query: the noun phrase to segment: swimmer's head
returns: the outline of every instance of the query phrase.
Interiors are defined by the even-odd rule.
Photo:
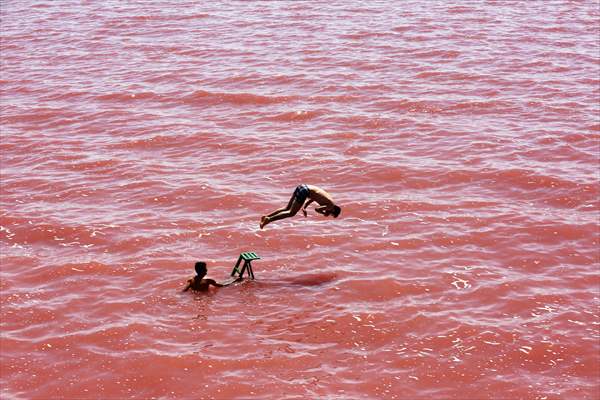
[[[206,275],[207,273],[207,267],[205,262],[200,261],[195,263],[195,270],[198,276],[202,277]]]

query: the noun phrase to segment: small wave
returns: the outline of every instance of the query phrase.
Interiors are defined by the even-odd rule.
[[[541,174],[532,170],[520,169],[508,169],[506,170],[495,170],[479,172],[476,175],[494,182],[506,187],[518,187],[530,189],[550,189],[555,190],[562,189],[569,190],[578,189],[582,186],[578,183],[555,176]],[[451,173],[450,176],[455,175]]]
[[[354,103],[362,100],[361,96],[348,94],[344,94],[342,95],[327,95],[315,96],[310,99],[313,101],[319,103],[344,103],[342,104],[350,103]]]
[[[199,14],[179,15],[181,14],[161,15],[163,14],[155,15],[150,14],[146,15],[139,15],[127,17],[122,20],[125,21],[141,22],[152,21],[187,21],[207,18],[211,15],[204,13],[197,13]]]
[[[453,50],[426,49],[426,50],[413,53],[416,58],[428,59],[430,58],[439,59],[454,59],[459,58],[461,54],[459,51]],[[420,76],[420,74],[416,76],[419,78],[424,78],[428,76]]]
[[[395,32],[401,33],[408,32],[414,29],[412,26],[398,26],[391,29]]]
[[[304,58],[303,57],[302,61],[307,64],[316,65],[327,65],[333,62],[334,60],[332,57],[328,56],[308,56]]]
[[[349,129],[355,128],[370,129],[388,129],[397,127],[398,123],[397,119],[381,117],[377,117],[358,115],[353,115],[355,116],[335,117],[335,122],[340,123],[347,127]]]
[[[489,77],[472,73],[468,73],[452,71],[424,71],[417,74],[415,77],[419,79],[426,79],[432,81],[452,83],[462,82],[471,83],[475,81],[490,82]],[[447,51],[434,51],[436,50],[423,53],[416,53],[415,56],[418,57],[422,56],[427,58],[432,57],[437,57],[442,58],[446,57],[451,58],[460,56],[457,52]]]
[[[10,114],[3,113],[1,120],[3,124],[40,124],[45,123],[54,126],[67,125],[73,123],[74,120],[81,116],[80,114],[63,108],[35,108],[22,113]]]
[[[183,101],[188,104],[199,105],[217,105],[225,103],[236,105],[267,105],[288,103],[296,99],[294,96],[268,96],[249,93],[233,93],[211,92],[199,90],[189,95],[184,97]]]
[[[109,145],[110,148],[115,149],[140,150],[164,150],[174,148],[185,150],[202,140],[201,137],[193,135],[179,135],[172,134],[168,135],[157,135],[149,137],[131,140],[125,140]],[[170,127],[166,126],[160,130],[168,131]]]
[[[269,116],[259,119],[262,121],[287,122],[298,122],[309,121],[327,113],[323,110],[316,110],[314,111],[295,111],[278,114],[274,116]]]
[[[433,113],[437,113],[443,110],[440,104],[430,101],[422,101],[400,100],[389,100],[385,101],[381,101],[374,104],[375,108],[387,111],[404,112],[412,112]]]
[[[451,7],[447,10],[449,14],[465,14],[472,13],[477,10],[476,9],[472,7],[464,6],[455,6]]]
[[[345,39],[357,40],[361,40],[373,38],[381,38],[388,37],[393,34],[386,32],[366,32],[362,31],[364,32],[359,32],[357,33],[340,35],[340,38]]]
[[[394,279],[388,278],[372,278],[370,279],[353,279],[342,282],[337,285],[342,290],[347,291],[351,291],[353,294],[354,301],[367,302],[385,302],[398,300],[408,295],[420,295],[426,293],[423,286],[409,283],[404,284]]]
[[[466,112],[470,115],[505,114],[513,113],[519,109],[516,104],[509,101],[497,100],[489,100],[485,101],[464,101],[451,103],[438,103],[434,106],[430,106],[427,101],[423,106],[421,102],[417,102],[415,109],[416,111],[425,112],[440,113],[450,115],[456,114],[465,115]]]
[[[43,101],[66,101],[64,102],[75,101],[85,99],[93,96],[92,92],[78,91],[65,91],[63,92],[59,91],[59,92],[47,95],[43,97]]]
[[[3,239],[10,243],[31,245],[34,244],[43,244],[55,246],[67,244],[77,244],[81,246],[100,245],[107,243],[106,234],[97,229],[80,225],[69,225],[57,223],[52,223],[34,218],[2,216],[1,223],[4,228],[2,232]]]
[[[168,97],[161,94],[153,92],[140,92],[136,93],[122,92],[112,93],[97,95],[96,100],[108,102],[130,102],[141,101],[145,100],[156,101],[161,101]]]
[[[533,191],[540,190],[547,193],[557,193],[558,190],[564,195],[570,193],[579,192],[585,187],[586,183],[581,183],[575,182],[555,176],[541,174],[533,170],[521,169],[507,169],[503,170],[495,169],[488,169],[484,170],[454,170],[432,171],[429,174],[431,183],[438,186],[453,185],[472,185],[477,184],[486,186],[490,188],[515,188],[526,189],[523,193],[530,197]]]
[[[263,81],[267,78],[257,73],[251,74],[242,74],[229,76],[218,81],[219,84],[225,86],[229,85],[250,84],[254,84],[258,82]]]
[[[75,162],[71,162],[65,165],[67,168],[74,171],[95,171],[102,170],[108,173],[115,171],[117,168],[121,168],[123,164],[120,160],[114,159],[100,159],[102,160],[81,161]]]

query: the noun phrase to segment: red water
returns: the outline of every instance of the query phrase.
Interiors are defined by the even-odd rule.
[[[600,4],[596,1],[471,2],[464,5],[422,0],[391,2],[331,1],[327,2],[65,1],[2,1],[1,9],[1,273],[1,398],[6,399],[240,399],[600,399],[599,155],[600,151]],[[300,215],[257,229],[260,216],[286,204],[296,184],[320,185],[343,207],[339,219]],[[207,260],[211,278],[225,279],[241,251],[256,251],[263,259],[253,262],[256,280],[204,294],[180,293],[197,260]]]

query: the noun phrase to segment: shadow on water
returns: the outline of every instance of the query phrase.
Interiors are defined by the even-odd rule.
[[[257,283],[264,287],[282,287],[291,286],[314,287],[318,287],[323,286],[335,281],[337,278],[337,274],[333,273],[314,273],[312,274],[305,274],[300,276],[280,277],[273,278],[267,277],[261,278],[256,280]]]

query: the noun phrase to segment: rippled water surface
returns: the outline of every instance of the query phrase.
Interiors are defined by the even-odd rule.
[[[334,1],[324,2],[58,1],[7,1],[0,3],[0,126],[1,130],[0,273],[1,336],[0,396],[4,399],[244,398],[267,399],[599,399],[600,393],[599,155],[600,151],[600,4],[596,1],[463,2],[409,1],[385,2]],[[343,207],[339,219],[324,218],[313,211],[258,229],[260,216],[286,204],[296,184],[321,185]],[[241,251],[255,251],[263,258],[253,263],[256,279],[199,295],[180,291],[198,259],[208,261],[209,277],[225,279]]]

